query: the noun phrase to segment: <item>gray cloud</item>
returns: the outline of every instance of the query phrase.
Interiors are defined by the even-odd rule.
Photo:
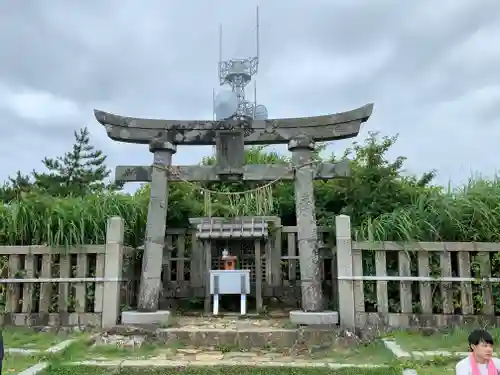
[[[500,37],[500,3],[495,0],[454,0],[407,2],[393,0],[289,1],[285,3],[276,1],[261,3],[261,62],[258,78],[258,102],[266,104],[272,117],[307,116],[348,110],[371,101],[376,103],[374,115],[365,126],[361,138],[369,130],[378,130],[387,135],[400,133],[400,140],[391,154],[409,156],[408,169],[416,174],[437,167],[441,183],[464,181],[472,171],[488,174],[496,172],[496,140],[500,138],[500,119],[498,109],[500,97],[500,50],[494,46]],[[91,0],[75,3],[58,0],[44,3],[34,0],[4,1],[0,15],[0,42],[4,49],[0,65],[0,114],[6,130],[2,139],[0,177],[5,178],[19,169],[26,172],[39,167],[43,156],[56,156],[71,147],[73,130],[89,125],[95,143],[109,155],[110,165],[151,163],[152,158],[145,146],[119,144],[108,139],[103,129],[92,117],[93,108],[134,116],[192,119],[211,118],[212,88],[217,87],[218,23],[224,23],[224,58],[247,56],[254,53],[254,30],[255,1],[235,3],[229,0],[206,1],[196,0],[175,1]],[[206,148],[180,148],[175,158],[177,164],[195,163],[212,149]],[[341,150],[350,142],[343,141],[331,145],[328,150]]]

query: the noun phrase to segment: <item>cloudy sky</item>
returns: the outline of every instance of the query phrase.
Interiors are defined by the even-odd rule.
[[[407,155],[409,172],[416,173],[435,168],[439,171],[438,181],[445,185],[450,179],[456,184],[464,180],[473,172],[492,175],[499,166],[500,112],[500,0],[426,0],[412,1],[390,0],[270,0],[260,2],[261,59],[258,78],[258,101],[267,106],[271,117],[311,116],[350,110],[371,101],[375,103],[374,115],[364,126],[360,139],[376,129],[385,135],[401,135],[391,155]],[[40,168],[43,156],[58,156],[71,148],[73,131],[84,126],[89,126],[95,144],[108,154],[111,168],[119,164],[150,164],[153,159],[146,146],[121,144],[108,139],[104,130],[93,118],[93,107],[129,116],[177,119],[208,119],[212,117],[212,89],[217,87],[218,25],[222,22],[224,30],[224,58],[251,56],[254,52],[255,0],[238,1],[230,0],[89,0],[81,1],[55,0],[0,0],[0,118],[4,128],[0,141],[0,176],[2,180],[19,170],[26,172]],[[197,163],[211,148],[180,148],[174,159],[176,164]],[[329,151],[341,151],[349,142],[329,144]]]

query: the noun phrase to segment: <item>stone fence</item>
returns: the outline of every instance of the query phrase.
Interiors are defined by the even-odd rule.
[[[124,225],[122,218],[114,217],[108,221],[105,245],[85,245],[73,248],[53,248],[46,246],[0,246],[0,305],[4,306],[4,312],[0,311],[0,324],[50,326],[69,325],[88,325],[108,327],[115,326],[120,314],[120,283],[122,274]]]
[[[349,217],[344,215],[336,216],[336,236],[339,301],[339,319],[342,326],[349,327],[359,327],[376,325],[401,328],[414,327],[441,327],[465,324],[499,324],[500,320],[495,315],[495,296],[499,293],[500,278],[496,277],[500,271],[500,243],[450,242],[357,242],[351,240],[352,236]]]
[[[336,218],[336,234],[325,228],[319,228],[324,291],[330,301],[330,308],[338,310],[341,325],[347,327],[361,327],[371,325],[381,325],[402,328],[414,326],[430,326],[439,327],[468,323],[500,323],[496,316],[495,297],[500,291],[500,243],[410,242],[369,242],[353,241],[349,217],[341,215]],[[114,326],[119,320],[121,308],[129,306],[125,291],[135,295],[139,283],[130,284],[130,278],[140,276],[140,263],[135,268],[127,267],[125,254],[136,253],[123,246],[124,223],[120,217],[112,217],[108,222],[105,245],[85,245],[68,249],[43,246],[0,246],[0,324],[29,325],[91,325],[107,327]],[[264,297],[280,291],[295,289],[300,293],[300,266],[297,251],[296,227],[278,227],[276,240],[262,255],[262,263],[251,262],[246,258],[242,259],[242,265],[248,264],[257,279],[263,279]],[[197,250],[189,239],[195,234],[185,229],[168,229],[164,257],[164,282],[173,298],[186,298],[172,294],[183,284],[187,289],[195,286],[199,265],[192,256]],[[129,276],[130,268],[134,274]]]

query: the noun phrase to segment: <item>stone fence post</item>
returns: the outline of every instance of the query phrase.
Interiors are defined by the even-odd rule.
[[[338,278],[339,308],[339,319],[341,327],[347,329],[355,329],[354,285],[352,280],[348,280],[353,276],[351,230],[350,216],[345,215],[340,215],[336,217],[336,240],[337,256]]]
[[[107,226],[105,252],[105,264],[103,289],[102,328],[116,327],[120,313],[120,289],[122,276],[123,254],[124,228],[124,220],[120,217],[112,217],[108,219]]]

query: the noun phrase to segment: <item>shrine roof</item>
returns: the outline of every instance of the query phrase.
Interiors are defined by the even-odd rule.
[[[196,235],[198,239],[205,240],[230,239],[252,239],[267,238],[269,234],[269,225],[266,217],[247,217],[225,218],[200,218],[190,219],[191,223],[196,225],[197,230]]]

